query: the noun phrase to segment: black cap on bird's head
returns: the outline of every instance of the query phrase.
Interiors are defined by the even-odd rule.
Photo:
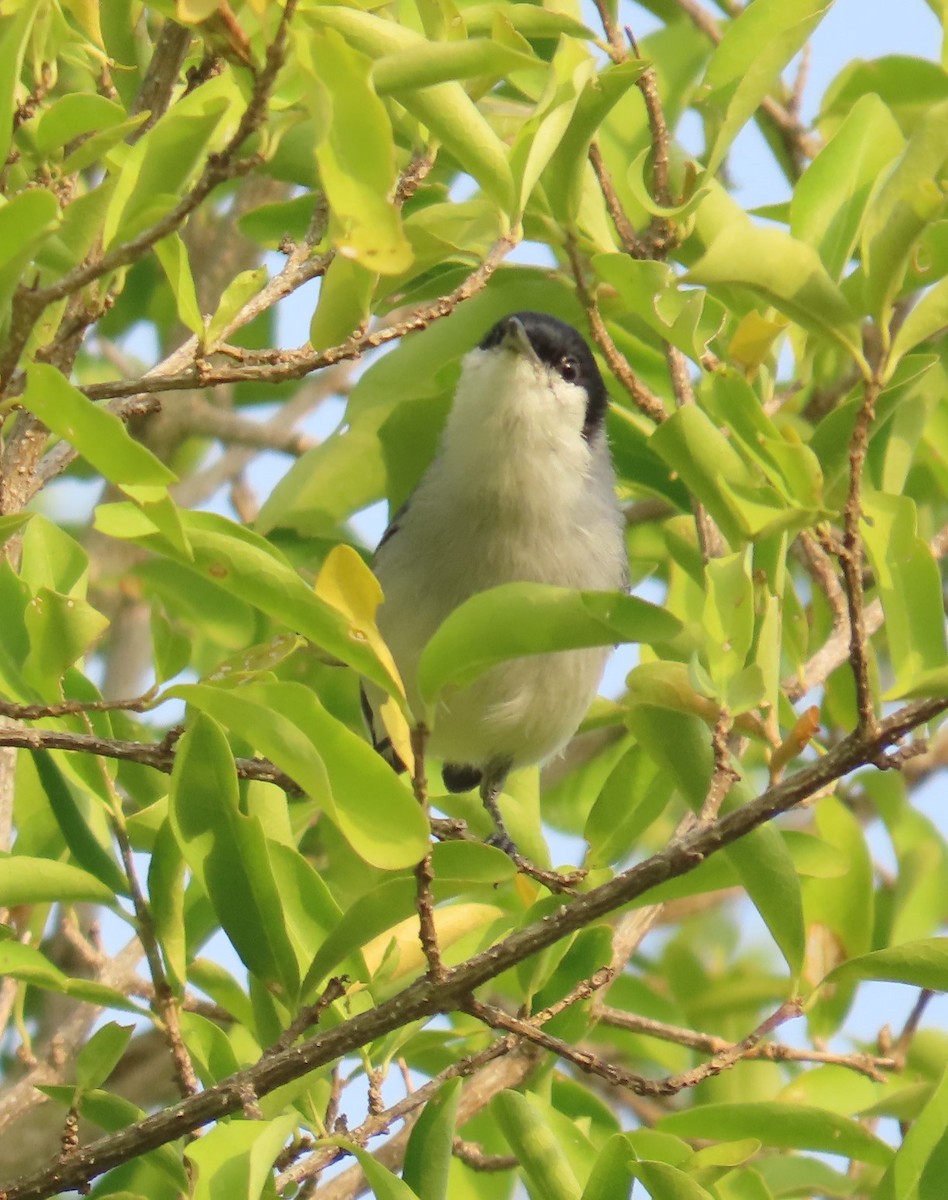
[[[588,440],[602,426],[608,399],[604,382],[589,345],[580,333],[567,323],[544,313],[524,311],[508,315],[495,324],[480,343],[480,350],[489,350],[503,346],[520,353],[532,353],[538,361],[552,368],[566,381],[584,389],[588,397],[582,435]]]

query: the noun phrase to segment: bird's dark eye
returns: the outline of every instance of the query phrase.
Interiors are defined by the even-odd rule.
[[[577,382],[580,376],[580,365],[578,360],[574,356],[566,355],[558,362],[558,372],[565,381],[572,383]]]

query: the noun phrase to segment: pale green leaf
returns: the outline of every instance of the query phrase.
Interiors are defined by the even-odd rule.
[[[310,688],[294,683],[253,683],[234,690],[203,685],[181,685],[167,694],[180,696],[232,729],[294,778],[329,813],[358,854],[375,865],[389,870],[414,865],[424,854],[428,844],[428,826],[414,796],[370,745],[325,710]]]
[[[735,137],[779,79],[780,73],[800,49],[831,6],[832,0],[755,0],[728,23],[723,37],[709,61],[704,81],[705,96],[702,104],[720,122],[707,161],[708,172],[717,172]]]
[[[164,270],[177,305],[178,315],[183,324],[199,337],[204,335],[204,322],[199,305],[186,247],[177,233],[157,242],[153,248]]]
[[[86,902],[111,905],[115,898],[113,892],[90,873],[70,864],[49,859],[18,855],[5,855],[0,858],[0,906],[7,908],[29,904]]]
[[[171,803],[169,814],[174,832],[189,867],[202,882],[220,922],[245,965],[267,983],[278,984],[291,996],[299,985],[297,960],[285,930],[264,835],[258,820],[240,813],[234,759],[222,731],[211,719],[200,713],[177,743],[171,782]]]
[[[777,229],[761,227],[746,219],[726,225],[709,244],[705,253],[690,270],[684,280],[707,285],[739,285],[762,297],[796,323],[834,338],[858,357],[861,343],[853,312],[846,298],[830,277],[813,247]]]
[[[448,1200],[449,1174],[461,1086],[461,1079],[453,1079],[444,1084],[426,1105],[411,1131],[405,1153],[403,1180],[418,1195],[428,1200]]]
[[[607,592],[583,592],[534,583],[511,583],[476,594],[449,615],[424,649],[419,665],[418,682],[422,696],[430,703],[448,685],[467,685],[496,663],[520,656],[628,641],[659,642],[672,641],[681,629],[676,619],[664,610],[632,596]]]
[[[859,235],[859,227],[880,173],[903,148],[904,140],[892,115],[876,94],[868,94],[859,99],[832,138],[807,168],[794,190],[790,208],[790,232],[816,249],[832,279],[839,281],[849,263]]]
[[[89,400],[54,367],[35,363],[27,372],[27,385],[22,398],[24,405],[55,433],[70,444],[109,481],[123,488],[130,486],[163,489],[178,477],[141,443],[132,438],[120,418]]]
[[[766,1146],[817,1151],[844,1156],[879,1166],[887,1166],[892,1158],[892,1149],[857,1122],[819,1108],[771,1102],[711,1104],[698,1106],[661,1118],[657,1126],[660,1130],[686,1138],[733,1140],[749,1137],[757,1138]]]
[[[332,28],[298,37],[295,44],[309,76],[306,96],[316,125],[315,154],[330,210],[330,238],[340,254],[355,260],[368,271],[394,275],[410,267],[412,251],[402,229],[400,214],[392,199],[396,180],[395,147],[389,114],[371,84],[372,61]]]
[[[825,976],[821,984],[867,979],[899,982],[936,991],[948,991],[948,937],[936,937],[902,944],[852,958],[836,967]]]

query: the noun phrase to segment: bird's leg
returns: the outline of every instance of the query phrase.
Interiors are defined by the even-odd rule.
[[[480,798],[494,822],[497,831],[488,839],[488,843],[497,847],[507,854],[519,871],[555,892],[572,892],[574,888],[588,873],[583,869],[565,874],[539,867],[519,852],[506,829],[498,804],[498,798],[503,789],[511,764],[507,761],[489,765],[483,772],[480,788]]]
[[[505,826],[499,807],[498,798],[502,791],[511,765],[508,760],[488,765],[483,771],[479,793],[483,803],[494,823],[496,832],[488,839],[489,843],[496,846],[512,857],[517,856],[518,851]]]

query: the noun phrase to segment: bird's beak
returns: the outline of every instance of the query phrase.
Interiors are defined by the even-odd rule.
[[[530,341],[523,323],[516,317],[510,317],[507,322],[502,342],[503,347],[512,351],[517,354],[522,355],[535,362],[540,362],[539,357]]]

